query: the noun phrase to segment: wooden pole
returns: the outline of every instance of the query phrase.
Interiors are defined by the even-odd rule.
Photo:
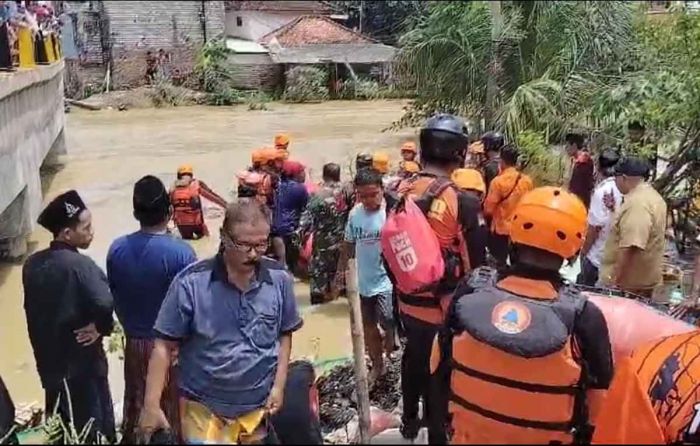
[[[357,266],[357,262],[354,258],[348,260],[348,267],[346,283],[347,294],[350,305],[350,315],[351,331],[354,360],[354,370],[357,393],[357,400],[359,423],[359,444],[369,444],[370,438],[370,411],[368,377],[367,368],[365,358],[365,346],[362,319],[360,298],[358,286]]]

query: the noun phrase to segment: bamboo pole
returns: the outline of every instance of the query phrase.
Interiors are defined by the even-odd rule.
[[[370,436],[370,412],[368,378],[367,368],[365,358],[365,347],[360,298],[358,286],[357,265],[357,260],[353,258],[348,260],[348,266],[346,284],[348,299],[350,306],[350,319],[354,361],[354,370],[357,393],[357,400],[359,423],[359,444],[369,444]]]

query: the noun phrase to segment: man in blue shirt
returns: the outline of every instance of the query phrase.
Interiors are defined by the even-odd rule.
[[[361,300],[362,315],[366,346],[372,363],[371,373],[369,378],[371,383],[384,374],[383,348],[389,354],[394,350],[394,326],[392,302],[393,286],[385,269],[381,256],[380,233],[386,219],[386,205],[381,174],[372,168],[358,171],[355,181],[356,194],[358,203],[351,211],[345,231],[345,246],[339,271],[345,271],[348,257],[356,256],[357,262],[359,289]],[[384,341],[383,345],[379,325],[384,331]]]
[[[274,250],[279,260],[286,264],[289,270],[295,272],[299,257],[300,241],[297,232],[299,228],[301,216],[309,200],[309,196],[305,184],[305,172],[304,167],[301,163],[294,161],[284,161],[281,179],[275,197],[273,212],[272,234]]]
[[[167,225],[172,215],[172,210],[166,188],[160,180],[153,176],[146,176],[135,183],[133,197],[134,216],[142,226],[139,231],[119,238],[111,245],[107,258],[107,271],[109,284],[114,297],[116,313],[126,335],[124,366],[125,384],[123,434],[126,441],[134,444],[137,440],[135,430],[143,403],[147,370],[154,339],[153,328],[156,318],[171,282],[180,271],[197,260],[194,251],[188,244],[167,234]],[[179,430],[177,387],[172,379],[162,401],[162,405],[176,434]]]
[[[189,443],[204,443],[233,444],[252,438],[269,441],[274,434],[269,427],[268,416],[276,413],[282,406],[293,332],[303,326],[295,302],[292,277],[274,262],[261,256],[267,249],[270,229],[267,208],[259,203],[248,201],[229,205],[221,231],[223,250],[216,257],[195,263],[181,272],[172,283],[155,324],[157,338],[149,366],[146,395],[140,426],[146,433],[169,426],[159,403],[172,353],[179,348],[179,387],[183,400],[182,423],[184,442]]]

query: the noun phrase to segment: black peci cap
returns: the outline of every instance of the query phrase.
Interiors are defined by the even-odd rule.
[[[615,175],[619,176],[623,175],[633,177],[641,177],[645,178],[648,177],[650,170],[649,163],[644,159],[637,157],[629,157],[620,161],[615,167]]]

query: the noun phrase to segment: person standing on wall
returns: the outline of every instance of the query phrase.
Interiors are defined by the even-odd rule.
[[[114,297],[116,314],[126,334],[126,343],[124,355],[124,372],[125,382],[122,433],[127,444],[139,441],[136,430],[144,399],[148,364],[154,342],[153,326],[171,282],[180,271],[197,260],[194,251],[187,243],[168,234],[167,227],[173,212],[165,186],[158,178],[148,175],[136,182],[133,193],[133,215],[140,224],[140,230],[115,240],[110,247],[107,258],[107,273],[110,287]],[[171,368],[168,374],[167,387],[161,403],[175,436],[179,438],[180,431],[179,414],[179,401],[175,369]]]
[[[29,335],[40,379],[45,392],[45,412],[48,416],[56,411],[68,426],[71,422],[79,433],[91,422],[87,441],[94,444],[100,434],[113,443],[116,439],[114,414],[108,379],[108,364],[102,344],[103,336],[109,336],[113,328],[113,301],[106,275],[88,256],[80,254],[78,250],[89,248],[94,236],[91,214],[77,192],[72,190],[53,199],[39,216],[38,223],[52,233],[53,239],[49,247],[30,256],[23,267],[24,305]]]

